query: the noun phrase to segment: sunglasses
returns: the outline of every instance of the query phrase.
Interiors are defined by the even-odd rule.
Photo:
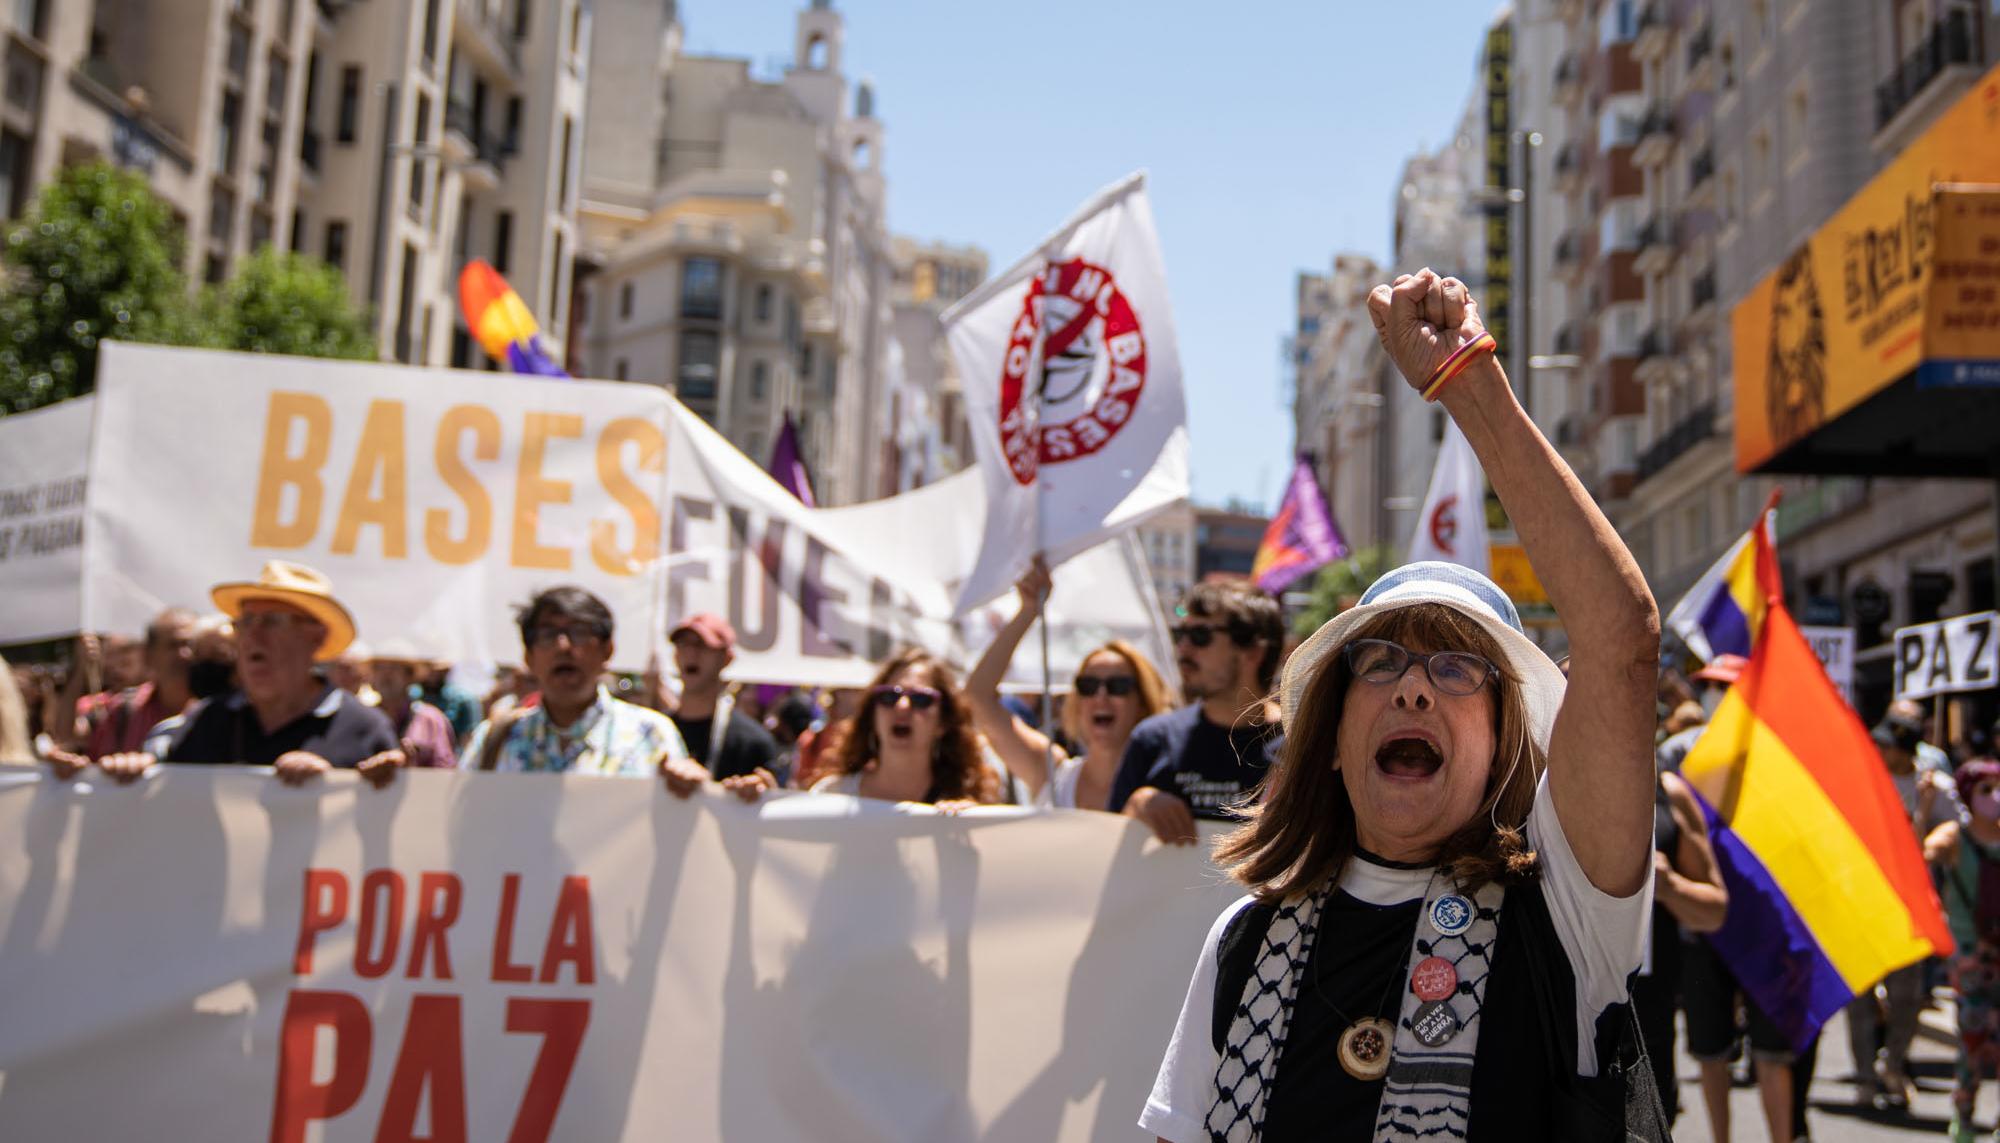
[[[1184,640],[1199,648],[1208,647],[1223,629],[1214,625],[1205,624],[1184,623],[1173,626],[1170,632],[1173,643],[1178,643]]]
[[[1382,685],[1397,682],[1414,663],[1421,662],[1431,683],[1442,693],[1463,696],[1475,693],[1489,681],[1497,668],[1487,659],[1469,653],[1449,651],[1426,655],[1414,653],[1394,642],[1376,639],[1359,639],[1342,648],[1349,666],[1357,677],[1371,684]]]
[[[1124,697],[1133,694],[1137,688],[1136,676],[1122,674],[1111,676],[1095,676],[1085,675],[1077,677],[1074,686],[1075,693],[1081,697],[1093,697],[1101,690],[1114,697]]]
[[[870,696],[875,705],[884,709],[894,708],[901,701],[906,699],[914,712],[928,710],[942,698],[942,693],[937,689],[919,686],[911,687],[892,685],[875,686],[870,692]]]

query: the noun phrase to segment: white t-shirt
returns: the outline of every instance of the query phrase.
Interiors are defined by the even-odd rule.
[[[1058,750],[1053,780],[1045,783],[1034,799],[1036,808],[1045,808],[1076,809],[1076,795],[1083,763],[1083,759],[1068,756]]]
[[[1597,1018],[1609,1006],[1626,998],[1626,978],[1639,964],[1650,940],[1652,880],[1628,898],[1611,897],[1594,887],[1582,871],[1562,831],[1544,777],[1526,823],[1526,838],[1541,860],[1541,888],[1554,928],[1574,970],[1579,1075],[1596,1075],[1595,1036]],[[1230,922],[1255,899],[1247,896],[1225,908],[1205,938],[1184,1005],[1138,1125],[1148,1133],[1178,1143],[1195,1143],[1209,1138],[1204,1123],[1215,1096],[1214,1080],[1219,1061],[1212,1039],[1213,1000],[1217,982],[1217,947]],[[1387,906],[1423,897],[1433,877],[1430,869],[1392,869],[1357,858],[1347,863],[1339,887],[1360,900]]]

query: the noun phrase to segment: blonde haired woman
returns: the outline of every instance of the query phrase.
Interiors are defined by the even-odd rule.
[[[1083,748],[1078,757],[1052,745],[1048,736],[1023,722],[1001,703],[998,687],[1023,637],[1041,612],[1051,586],[1051,575],[1039,556],[1015,586],[1021,603],[1014,617],[1000,629],[967,680],[966,695],[977,725],[1008,770],[1027,787],[1037,805],[1109,811],[1108,800],[1128,738],[1139,721],[1170,708],[1171,702],[1165,683],[1145,656],[1124,640],[1111,640],[1086,655],[1079,665],[1060,715],[1064,739]],[[1056,760],[1052,779],[1049,766],[1051,755]]]

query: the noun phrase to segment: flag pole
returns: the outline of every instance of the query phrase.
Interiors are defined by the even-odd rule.
[[[1050,581],[1040,592],[1038,619],[1042,674],[1040,706],[1040,729],[1044,738],[1044,787],[1050,793],[1050,804],[1054,806],[1055,748],[1052,701],[1052,676],[1049,625],[1046,607],[1052,591],[1052,575]],[[1035,467],[1034,500],[1036,557],[1046,562],[1045,515],[1043,508],[1044,486],[1042,481],[1040,448],[1042,407],[1045,399],[1044,346],[1047,331],[1044,313],[1038,315],[1029,376],[1043,379],[1034,388],[1035,413],[1034,448]],[[1053,235],[1042,250],[1043,273],[1047,274],[1062,252]]]

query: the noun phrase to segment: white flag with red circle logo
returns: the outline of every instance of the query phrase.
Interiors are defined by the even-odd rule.
[[[1484,503],[1485,479],[1482,467],[1462,430],[1453,422],[1448,424],[1428,491],[1411,544],[1409,561],[1437,560],[1459,564],[1490,576],[1490,555]]]
[[[958,590],[961,612],[1005,592],[1038,550],[1054,565],[1188,496],[1188,450],[1185,397],[1164,269],[1142,174],[1135,174],[1100,193],[1037,250],[954,306],[942,319],[965,393],[967,416],[988,489],[988,512],[979,562]]]

